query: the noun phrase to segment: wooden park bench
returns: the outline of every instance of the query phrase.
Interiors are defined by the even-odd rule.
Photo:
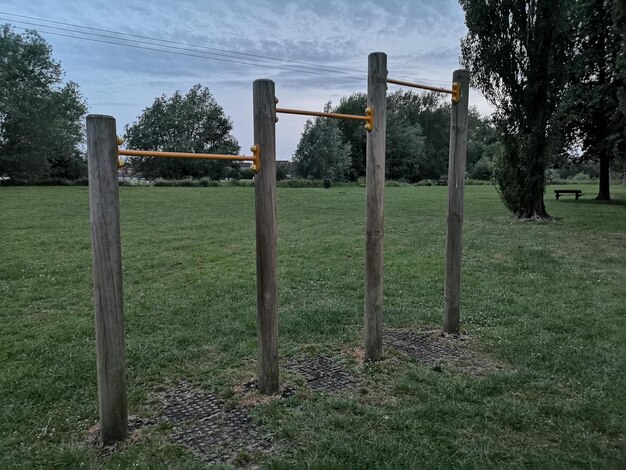
[[[579,197],[583,195],[582,190],[574,189],[557,189],[555,190],[554,190],[556,198],[558,201],[561,194],[574,194],[577,201]]]

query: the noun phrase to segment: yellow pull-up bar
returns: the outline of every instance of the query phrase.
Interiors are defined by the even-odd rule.
[[[276,108],[276,112],[279,113],[301,115],[325,117],[354,120],[359,120],[366,121],[365,128],[369,133],[374,127],[374,109],[368,106],[365,110],[365,116],[336,113],[330,113],[311,111],[294,109],[284,108]]]
[[[388,83],[415,88],[423,89],[436,92],[447,93],[452,95],[452,102],[456,104],[461,99],[460,82],[453,82],[451,90],[449,89],[425,85],[404,81],[397,80],[393,79],[387,79]]]
[[[258,173],[260,170],[260,150],[259,146],[255,144],[249,149],[253,152],[252,156],[229,155],[221,154],[190,153],[186,152],[145,151],[141,150],[118,149],[118,155],[145,157],[176,158],[203,159],[219,160],[238,161],[249,161],[253,162],[251,169],[254,173]],[[123,143],[122,139],[118,138],[118,146]],[[118,160],[118,166],[120,166],[120,162]]]

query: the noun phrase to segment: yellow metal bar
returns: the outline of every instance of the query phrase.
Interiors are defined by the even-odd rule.
[[[118,149],[118,155],[142,157],[177,158],[204,159],[236,161],[251,161],[253,163],[250,169],[256,173],[260,170],[260,151],[259,146],[255,144],[251,148],[253,156],[228,155],[220,154],[189,153],[185,152],[144,151],[142,150]]]
[[[146,157],[175,158],[207,159],[224,160],[231,160],[254,161],[254,156],[227,155],[221,154],[188,153],[184,152],[147,151],[124,149],[119,149],[118,152],[119,155]]]
[[[276,112],[279,113],[314,116],[327,117],[356,120],[361,120],[366,121],[370,119],[366,116],[352,115],[336,113],[330,113],[311,111],[293,109],[283,108],[276,108]]]
[[[372,130],[374,125],[373,120],[374,110],[370,107],[365,109],[366,116],[335,113],[331,113],[312,111],[284,108],[276,108],[277,113],[324,117],[343,119],[366,121],[365,128],[369,132]]]
[[[431,91],[451,94],[453,103],[457,103],[460,99],[460,85],[457,81],[452,84],[452,89],[448,89],[439,87],[435,87],[421,84],[387,78],[388,83],[422,89]]]

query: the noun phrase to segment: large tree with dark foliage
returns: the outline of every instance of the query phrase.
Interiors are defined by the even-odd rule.
[[[134,149],[204,153],[237,154],[240,148],[236,140],[230,133],[233,127],[232,123],[218,104],[208,89],[199,84],[194,86],[184,95],[177,90],[172,97],[163,96],[156,98],[153,104],[145,109],[136,122],[125,127],[125,140],[128,147]],[[231,162],[193,159],[135,158],[131,159],[131,166],[145,177],[150,179],[159,177],[167,179],[199,178],[206,177],[216,180],[240,175],[237,162]]]
[[[622,118],[626,121],[626,3],[617,1],[615,5],[615,27],[618,32],[621,32],[620,46],[620,50],[617,61],[618,76],[621,83],[621,89],[619,92],[620,109],[622,114]],[[626,180],[626,150],[617,161],[621,171],[622,177]],[[626,141],[626,127],[623,130],[623,136]]]
[[[52,59],[52,50],[49,44],[34,31],[18,34],[12,31],[9,25],[4,25],[0,30],[0,176],[8,176],[12,182],[33,182],[52,177],[72,179],[82,176],[86,173],[86,165],[79,147],[83,140],[83,117],[86,112],[86,105],[80,94],[77,84],[72,82],[62,83],[63,72],[60,64]]]
[[[502,136],[503,153],[494,166],[494,175],[502,200],[518,219],[539,219],[548,218],[543,199],[546,183],[546,171],[552,152],[559,145],[554,126],[555,114],[567,80],[567,63],[570,55],[571,39],[571,25],[569,19],[571,0],[460,0],[469,34],[461,42],[462,64],[471,71],[472,82],[496,108],[494,120]]]
[[[573,9],[574,31],[574,57],[571,64],[569,82],[560,111],[566,133],[569,138],[569,149],[579,153],[582,149],[582,158],[599,162],[600,167],[598,200],[610,200],[610,163],[616,158],[622,157],[626,151],[626,138],[624,134],[626,126],[626,118],[619,108],[620,93],[623,93],[624,83],[620,74],[618,61],[622,45],[622,35],[613,19],[617,11],[617,0],[577,0]]]
[[[626,3],[617,1],[615,4],[615,10],[614,14],[615,28],[618,32],[621,32],[620,43],[620,51],[617,58],[618,70],[618,74],[622,84],[621,92],[619,92],[620,102],[620,108],[623,116],[626,118]],[[626,133],[626,129],[624,129],[625,135]]]

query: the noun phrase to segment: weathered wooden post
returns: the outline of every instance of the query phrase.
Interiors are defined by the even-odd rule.
[[[101,443],[106,444],[125,439],[128,433],[128,420],[125,367],[124,332],[119,201],[117,162],[116,124],[113,117],[100,115],[88,115],[86,121],[91,235],[97,358],[97,373]]]
[[[366,148],[366,231],[365,264],[365,319],[364,338],[365,348],[364,357],[365,361],[379,361],[382,357],[383,282],[384,267],[383,263],[384,217],[385,154],[386,126],[387,55],[376,51],[368,56],[368,106],[372,108],[374,113],[374,129],[367,133]]]
[[[459,102],[452,104],[451,115],[449,156],[448,189],[447,245],[446,256],[443,321],[443,331],[447,333],[458,334],[460,317],[460,282],[462,251],[462,236],[464,205],[464,184],[466,164],[469,79],[469,72],[465,70],[456,70],[453,74],[453,83],[458,82],[460,86],[461,94]]]
[[[257,296],[257,372],[259,393],[272,394],[279,390],[278,335],[277,255],[276,175],[275,148],[275,135],[276,103],[274,82],[270,80],[255,80],[253,87],[254,143],[260,147],[260,170],[255,177]]]

